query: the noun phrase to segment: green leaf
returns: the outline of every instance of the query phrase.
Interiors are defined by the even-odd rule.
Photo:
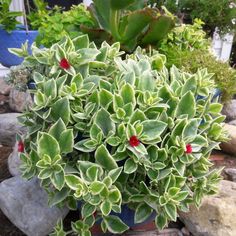
[[[50,135],[46,133],[42,133],[42,135],[39,140],[38,143],[38,153],[41,158],[46,154],[52,158],[53,158],[57,155],[60,154],[60,148],[58,143],[56,139]]]
[[[68,125],[70,117],[70,106],[69,101],[67,97],[63,97],[57,101],[52,105],[52,109],[51,114],[54,121],[57,121],[60,117],[63,120],[66,125]]]
[[[100,208],[103,215],[108,216],[110,213],[112,209],[112,206],[110,202],[108,201],[104,201],[101,205],[101,207]]]
[[[81,212],[82,218],[86,218],[91,215],[96,211],[96,206],[92,205],[88,203],[85,203],[82,208]]]
[[[49,206],[51,207],[60,203],[66,199],[69,194],[69,189],[65,187],[62,190],[58,191],[56,191],[52,198],[49,199]]]
[[[51,79],[43,83],[44,87],[44,93],[47,97],[51,96],[52,99],[55,99],[57,95],[57,90],[56,83],[54,79]]]
[[[111,132],[115,133],[115,125],[112,120],[111,121],[110,114],[103,108],[99,110],[96,115],[95,120],[95,124],[97,124],[102,130],[105,136],[107,136],[109,132]]]
[[[121,234],[128,230],[129,228],[126,224],[122,222],[120,218],[116,216],[108,216],[103,218],[106,225],[106,226],[111,233],[117,234]]]
[[[212,114],[219,114],[221,112],[223,105],[219,103],[213,103],[209,105],[209,112]]]
[[[114,10],[118,10],[123,9],[127,7],[136,1],[134,0],[118,0],[120,1],[114,0],[109,1],[111,2],[111,8]]]
[[[167,16],[164,15],[157,18],[150,23],[150,25],[149,29],[147,33],[142,39],[142,43],[146,45],[149,44],[157,44],[158,41],[163,39],[175,25],[173,19],[172,21],[171,17]]]
[[[59,139],[63,131],[66,130],[66,127],[62,119],[60,117],[59,119],[56,123],[51,126],[49,130],[49,134],[53,136],[53,137],[59,141]]]
[[[59,142],[60,148],[62,153],[69,153],[73,151],[74,141],[73,129],[68,129],[64,131],[61,134]]]
[[[108,197],[109,201],[112,203],[116,203],[120,201],[122,197],[121,198],[121,194],[119,190],[118,189],[114,189],[110,191]]]
[[[52,175],[53,171],[49,168],[44,168],[46,169],[43,169],[39,172],[38,177],[40,179],[46,179],[50,177]]]
[[[101,165],[104,169],[109,170],[110,170],[114,169],[118,167],[117,164],[104,145],[102,145],[98,147],[95,153],[95,159],[97,163]]]
[[[124,85],[123,85],[121,89],[121,95],[123,99],[124,103],[125,104],[126,104],[130,103],[135,104],[135,92],[132,86],[128,83]]]
[[[178,117],[182,115],[187,114],[188,116],[188,118],[193,118],[195,115],[196,110],[196,106],[195,99],[191,91],[189,91],[181,98],[177,106],[176,116]]]
[[[148,219],[152,213],[153,211],[153,209],[145,203],[141,203],[136,209],[135,213],[135,217],[134,219],[135,223],[141,223]]]
[[[160,230],[164,229],[164,228],[167,224],[167,218],[162,214],[158,214],[160,215],[156,216],[155,221],[155,223],[159,230],[160,228]]]
[[[64,187],[65,181],[65,176],[64,171],[59,171],[61,172],[54,172],[51,176],[50,178],[55,188],[59,190],[60,192],[63,187]]]
[[[78,177],[75,175],[66,175],[65,177],[65,181],[67,185],[68,185],[70,189],[75,190],[76,190],[82,186],[83,184],[82,180]]]
[[[124,171],[126,174],[130,174],[135,172],[136,171],[138,167],[137,162],[136,164],[132,158],[130,158],[126,160],[124,167]]]
[[[90,191],[91,189],[92,194],[96,195],[98,194],[104,189],[105,185],[104,183],[97,181],[93,181],[95,182],[92,182],[90,186]]]
[[[168,204],[164,205],[165,210],[167,214],[170,218],[171,220],[176,221],[177,215],[177,210],[175,205],[171,203],[166,203]]]
[[[117,180],[121,173],[123,168],[121,167],[119,167],[114,169],[110,171],[109,170],[108,176],[111,177],[112,181],[113,184],[116,180]]]
[[[104,89],[102,89],[99,93],[99,95],[100,105],[105,108],[107,108],[110,103],[112,102],[113,98],[113,97],[112,93]]]
[[[151,141],[159,137],[163,132],[167,126],[167,124],[163,122],[155,120],[147,120],[143,122],[142,121],[143,128],[143,132],[144,138],[140,139],[146,141]]]

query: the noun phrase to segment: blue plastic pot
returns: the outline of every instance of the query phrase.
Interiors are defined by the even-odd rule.
[[[23,59],[16,56],[8,51],[8,48],[21,48],[21,46],[27,39],[28,41],[29,48],[31,46],[38,34],[38,31],[28,31],[28,34],[24,29],[24,28],[18,30],[14,30],[10,33],[7,32],[0,27],[0,62],[3,66],[8,67],[18,65],[22,63]]]
[[[126,204],[121,206],[121,213],[116,213],[112,211],[111,214],[111,215],[118,216],[125,224],[131,228],[133,228],[135,226],[140,226],[150,222],[154,221],[156,214],[157,213],[153,212],[148,219],[141,223],[137,224],[134,222],[135,212],[135,211],[131,209],[126,205]],[[81,202],[78,202],[78,209],[81,210]],[[101,224],[101,220],[97,221],[96,220],[96,224]]]

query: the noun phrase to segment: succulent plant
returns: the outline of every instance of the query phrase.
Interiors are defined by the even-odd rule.
[[[35,70],[33,76],[36,86],[34,92],[34,105],[19,118],[20,122],[28,128],[27,135],[20,140],[24,140],[24,151],[20,155],[23,163],[21,169],[23,176],[28,179],[36,176],[48,193],[50,205],[67,206],[73,210],[80,203],[82,217],[72,224],[72,231],[80,235],[91,235],[89,230],[96,222],[100,222],[102,230],[117,234],[126,231],[128,227],[115,213],[119,213],[124,205],[135,211],[135,223],[141,223],[154,213],[157,228],[164,228],[170,220],[176,221],[178,210],[187,211],[190,204],[200,205],[203,196],[216,193],[221,170],[212,170],[209,156],[213,148],[218,148],[219,142],[226,138],[223,128],[224,117],[220,113],[222,106],[214,98],[214,84],[206,70],[200,70],[195,74],[181,72],[174,66],[168,71],[165,66],[165,56],[153,51],[148,54],[140,48],[124,59],[118,42],[110,46],[104,41],[99,49],[85,35],[74,39],[67,38],[47,49],[40,49],[32,45],[32,56],[27,56],[22,64],[35,68],[41,67],[41,73]],[[53,235],[61,235],[60,232],[64,232],[60,223]]]
[[[156,46],[167,34],[175,25],[175,18],[164,8],[160,10],[154,7],[147,6],[145,0],[131,0],[127,1],[105,0],[94,0],[92,5],[90,6],[90,10],[98,26],[97,28],[91,28],[81,25],[82,31],[90,36],[90,39],[97,41],[101,41],[105,40],[112,43],[120,42],[122,49],[128,52],[131,52],[138,46],[146,47],[150,45]]]

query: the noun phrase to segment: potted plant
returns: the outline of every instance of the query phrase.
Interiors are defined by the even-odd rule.
[[[223,129],[224,116],[220,114],[222,106],[214,98],[214,83],[205,69],[200,70],[195,74],[182,72],[173,66],[169,71],[165,66],[165,56],[155,51],[146,52],[139,48],[132,54],[126,56],[121,52],[119,43],[110,45],[105,42],[99,47],[89,41],[87,36],[83,35],[72,40],[68,37],[49,48],[40,49],[34,46],[32,48],[33,54],[26,57],[23,64],[34,69],[33,77],[37,87],[32,91],[34,95],[34,105],[19,118],[20,122],[29,129],[27,133],[19,142],[22,163],[21,168],[23,177],[29,179],[36,176],[48,193],[50,206],[56,205],[61,206],[66,205],[74,211],[80,204],[81,218],[72,223],[72,232],[81,235],[91,235],[90,228],[96,224],[100,224],[103,231],[119,234],[127,230],[131,224],[123,215],[124,208],[129,209],[129,216],[133,222],[139,224],[154,217],[156,226],[162,230],[170,220],[176,221],[179,210],[188,211],[189,204],[200,205],[203,196],[216,193],[221,171],[209,169],[212,165],[208,158],[213,148],[218,148],[219,142],[226,139]],[[62,224],[58,224],[54,235],[65,235]],[[196,99],[202,95],[204,99]]]
[[[81,4],[77,6],[72,6],[70,10],[65,12],[61,8],[56,6],[51,9],[47,9],[47,4],[42,0],[34,0],[35,9],[32,9],[28,2],[26,5],[27,9],[23,12],[10,12],[9,7],[12,0],[1,0],[0,3],[0,63],[8,67],[15,65],[19,65],[23,60],[24,55],[21,55],[21,58],[17,57],[9,52],[7,48],[20,48],[23,43],[27,40],[29,43],[24,45],[29,48],[35,40],[38,46],[50,47],[54,43],[58,42],[67,34],[74,38],[80,34],[81,34],[80,28],[80,24],[91,27],[94,25],[91,17],[85,6]],[[25,20],[26,26],[21,25],[16,21],[16,17],[23,15]]]

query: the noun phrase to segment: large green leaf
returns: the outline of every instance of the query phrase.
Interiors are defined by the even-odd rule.
[[[195,116],[196,108],[196,104],[194,96],[192,92],[190,91],[189,91],[181,98],[177,106],[176,116],[178,117],[179,116],[187,114],[189,118],[191,118]]]
[[[42,133],[42,134],[38,142],[38,153],[41,158],[46,154],[52,158],[53,158],[57,155],[60,154],[60,148],[59,144],[55,138],[50,135],[46,133]]]
[[[99,127],[101,128],[105,136],[107,136],[109,132],[115,132],[115,125],[112,120],[111,121],[110,115],[106,110],[102,108],[103,109],[100,109],[97,113],[95,118],[95,122],[98,126]]]
[[[146,8],[141,10],[133,12],[126,16],[121,19],[120,30],[121,30],[120,33],[122,36],[122,42],[124,42],[138,37],[142,32],[144,28],[148,25],[152,18],[152,11],[150,8]]]
[[[95,159],[97,163],[101,165],[104,169],[108,170],[112,170],[113,169],[118,168],[117,164],[104,145],[99,146],[95,153]]]
[[[60,117],[63,120],[66,125],[69,123],[70,115],[70,106],[69,101],[67,97],[63,97],[57,101],[52,105],[52,109],[51,114],[54,121],[57,121]]]
[[[112,9],[117,10],[123,9],[127,7],[136,1],[134,0],[110,0],[111,6]]]
[[[111,233],[118,234],[124,233],[125,231],[129,229],[129,228],[126,224],[122,222],[120,218],[116,216],[106,216],[108,217],[104,217],[104,221],[108,229]]]
[[[59,141],[59,139],[63,131],[66,130],[66,127],[62,119],[60,117],[59,119],[56,123],[51,126],[49,130],[49,134],[53,136],[53,137]]]
[[[141,203],[136,209],[135,214],[135,223],[141,223],[148,219],[151,214],[152,214],[153,210],[152,208],[145,203]]]
[[[135,92],[132,86],[128,83],[124,85],[121,89],[121,95],[123,99],[124,103],[125,104],[126,104],[130,103],[135,104]]]
[[[161,121],[153,120],[147,120],[143,122],[142,121],[143,129],[143,135],[146,136],[142,139],[145,141],[150,141],[155,139],[159,137],[163,132],[167,126],[167,124]]]
[[[74,141],[73,129],[68,129],[64,131],[61,134],[59,142],[60,148],[62,153],[69,153],[73,151]]]
[[[157,44],[157,42],[163,39],[169,32],[174,26],[174,22],[172,18],[168,16],[160,16],[151,22],[150,25],[149,29],[147,33],[143,38],[142,40],[142,44]]]

